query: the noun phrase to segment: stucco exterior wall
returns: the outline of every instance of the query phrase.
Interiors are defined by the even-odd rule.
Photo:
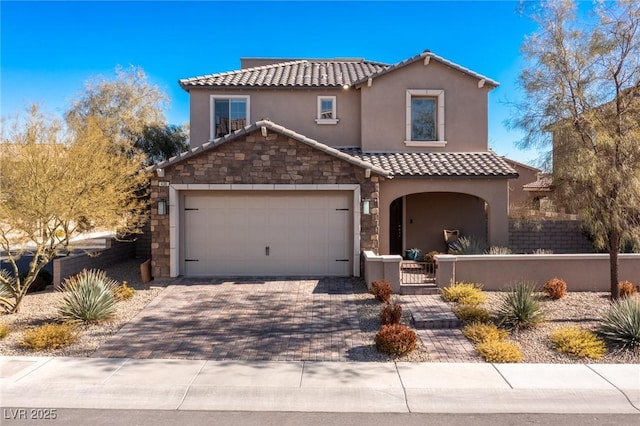
[[[518,172],[519,176],[518,178],[509,181],[509,208],[510,212],[517,212],[518,209],[521,208],[532,201],[532,195],[522,189],[523,185],[528,184],[537,180],[537,175],[540,171],[540,170],[505,158],[505,161]]]
[[[404,225],[406,249],[413,248],[420,248],[425,254],[433,250],[445,253],[447,248],[443,236],[443,229],[459,229],[461,236],[471,237],[480,241],[486,241],[487,223],[485,212],[485,203],[483,199],[464,194],[448,193],[425,193],[408,195],[405,199],[405,221]]]
[[[438,267],[437,272],[443,278],[437,282],[438,286],[447,286],[451,278],[455,281],[472,282],[482,284],[484,290],[497,291],[511,288],[516,281],[534,281],[540,288],[550,279],[556,277],[566,280],[569,291],[610,291],[609,262],[609,256],[605,254],[568,254],[564,255],[495,255],[473,256],[437,256]],[[640,254],[620,254],[619,259],[619,280],[628,280],[636,284],[640,271]]]
[[[390,205],[392,201],[401,196],[429,192],[444,193],[454,193],[467,194],[484,200],[487,204],[487,230],[488,244],[495,246],[506,246],[508,242],[508,218],[507,211],[508,195],[507,179],[447,179],[443,178],[429,179],[407,178],[398,178],[390,180],[386,180],[380,184],[380,254],[389,254],[389,233]],[[458,207],[460,214],[469,214]],[[462,223],[454,229],[464,228]],[[438,209],[438,205],[430,209]],[[475,219],[469,221],[474,224]]]
[[[382,179],[373,174],[368,178],[365,177],[365,170],[283,135],[270,131],[266,137],[262,136],[259,130],[251,134],[228,142],[218,147],[164,168],[165,177],[154,177],[151,182],[152,213],[151,218],[152,248],[152,270],[155,277],[168,277],[170,273],[170,226],[171,220],[170,215],[158,216],[155,206],[158,199],[169,199],[169,184],[337,184],[359,184],[362,198],[371,199],[371,214],[360,216],[360,250],[378,251],[378,233],[379,229],[378,202],[379,184]],[[359,262],[360,258],[352,261]]]
[[[250,118],[251,124],[262,119],[268,119],[276,123],[327,145],[337,147],[360,147],[360,97],[358,91],[354,89],[306,90],[301,89],[291,90],[271,90],[267,89],[238,91],[217,91],[205,89],[191,89],[190,94],[190,140],[191,148],[200,146],[210,140],[210,95],[250,95]],[[336,96],[336,111],[339,122],[335,124],[318,124],[314,121],[317,117],[317,96]]]
[[[487,85],[478,89],[478,79],[434,61],[425,66],[421,60],[372,80],[372,86],[362,85],[361,92],[362,149],[366,151],[412,151],[419,150],[464,152],[469,151],[486,151],[488,147],[488,92],[491,86]],[[421,148],[407,147],[404,142],[406,138],[406,89],[426,89],[445,90],[445,138],[448,144],[443,148]]]

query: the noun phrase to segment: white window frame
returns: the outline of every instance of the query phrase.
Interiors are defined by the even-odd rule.
[[[445,101],[444,90],[428,89],[408,89],[406,92],[406,124],[405,145],[409,147],[431,147],[438,148],[445,147],[447,143],[445,136]],[[436,133],[436,141],[414,141],[411,139],[412,135],[412,121],[411,106],[413,97],[432,97],[436,99],[436,116],[437,124]]]
[[[337,114],[337,96],[317,96],[317,116],[315,120],[316,124],[337,124],[339,120],[338,121]],[[332,103],[332,115],[334,117],[330,119],[322,118],[322,101],[325,101],[329,99]]]
[[[215,99],[244,99],[246,102],[246,123],[247,125],[251,124],[250,117],[250,95],[210,95],[210,109],[209,113],[210,127],[210,137],[209,141],[216,139],[215,132]]]

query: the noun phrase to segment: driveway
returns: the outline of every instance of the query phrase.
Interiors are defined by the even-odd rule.
[[[224,280],[220,279],[196,280],[182,280],[181,285],[171,285],[136,317],[105,343],[94,353],[93,357],[170,358],[225,360],[261,360],[284,361],[298,360],[339,361],[358,360],[358,352],[365,350],[360,331],[356,302],[353,295],[354,283],[351,278],[331,278],[317,279],[268,279]]]

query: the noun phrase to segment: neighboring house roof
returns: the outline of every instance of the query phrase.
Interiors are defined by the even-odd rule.
[[[279,125],[267,120],[261,120],[213,141],[206,143],[199,147],[194,148],[177,156],[156,164],[148,168],[149,171],[160,169],[185,160],[189,158],[220,146],[228,142],[239,138],[255,131],[259,130],[263,127],[289,137],[335,157],[365,169],[370,169],[377,174],[389,178],[393,177],[389,171],[379,167],[312,139]]]
[[[535,167],[528,164],[522,163],[506,157],[502,156],[501,158],[514,168],[516,167],[520,167],[531,170],[532,171],[538,173],[542,172],[541,171],[540,169]]]
[[[515,178],[519,174],[500,157],[491,152],[409,152],[371,153],[363,152],[358,148],[346,148],[341,150],[366,162],[389,171],[396,177],[444,177],[449,178],[453,177],[478,178],[494,177]]]
[[[323,60],[303,59],[214,74],[179,80],[181,87],[186,90],[196,87],[232,88],[237,87],[247,88],[256,87],[284,87],[291,88],[324,87],[328,88],[335,87],[351,86],[358,80],[365,79],[389,67],[389,65],[360,59],[356,60],[341,59]]]
[[[394,65],[386,68],[378,72],[370,77],[371,80],[421,60],[424,61],[433,59],[447,66],[469,75],[480,80],[484,80],[486,83],[495,87],[499,86],[498,82],[475,72],[467,68],[446,59],[427,50],[413,57],[409,58]],[[366,83],[369,78],[368,76],[355,83],[355,85],[360,85]]]
[[[551,174],[542,174],[542,173],[537,176],[537,181],[533,182],[523,185],[523,190],[530,192],[548,192],[552,190],[553,184],[553,180]]]
[[[311,87],[324,88],[335,88],[347,86],[357,86],[418,61],[435,60],[449,67],[469,75],[494,87],[499,86],[498,82],[448,60],[427,50],[422,53],[393,65],[361,59],[300,59],[231,71],[178,80],[181,87],[186,90],[199,87],[234,88],[260,88],[264,87],[283,88],[307,88]]]

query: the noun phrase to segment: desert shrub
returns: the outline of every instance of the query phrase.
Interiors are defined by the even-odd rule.
[[[381,280],[377,281],[373,281],[370,292],[374,295],[376,299],[384,303],[389,303],[391,299],[392,290],[391,285],[387,280]]]
[[[438,252],[440,251],[434,250],[429,252],[424,256],[424,260],[427,262],[434,262],[435,260],[435,256],[442,253]]]
[[[618,285],[619,295],[621,297],[627,297],[632,295],[636,293],[638,291],[637,290],[636,286],[632,283],[628,281],[620,281]]]
[[[543,287],[543,291],[547,294],[554,299],[559,299],[565,296],[567,292],[567,286],[565,281],[561,279],[557,278],[553,278],[547,282]]]
[[[121,285],[117,286],[113,291],[113,293],[116,299],[120,301],[128,299],[134,296],[136,292],[137,291],[133,288],[132,288],[127,285],[127,281],[123,281]]]
[[[0,339],[4,338],[5,337],[10,333],[11,329],[9,325],[5,324],[0,324]]]
[[[489,249],[486,253],[486,254],[493,255],[501,255],[512,254],[512,250],[507,247],[493,246],[489,248]]]
[[[520,282],[515,285],[513,289],[504,295],[498,310],[497,314],[500,324],[507,327],[520,328],[525,328],[534,326],[545,319],[539,303],[534,297],[535,287],[534,283]]]
[[[619,300],[612,303],[610,308],[603,318],[598,331],[601,337],[608,343],[615,348],[624,349],[635,349],[640,348],[640,300],[632,297],[628,297]]]
[[[105,271],[93,270],[84,270],[79,274],[66,280],[63,286],[65,292],[60,313],[62,317],[68,320],[75,321],[94,322],[108,319],[115,314],[117,300],[113,293],[117,283],[107,277]]]
[[[494,323],[473,323],[464,327],[462,331],[463,335],[473,342],[477,344],[490,341],[501,340],[505,340],[509,335],[507,331],[499,328]]]
[[[471,305],[477,305],[484,302],[486,299],[486,295],[482,293],[481,286],[476,284],[470,283],[459,282],[442,288],[441,293],[444,300],[457,303]]]
[[[580,358],[586,358],[599,359],[603,357],[606,352],[605,342],[590,331],[573,326],[571,327],[564,327],[553,330],[549,336],[556,349],[560,352]]]
[[[396,303],[387,303],[382,309],[380,315],[380,320],[382,325],[399,324],[401,319],[402,313],[402,308],[400,304]]]
[[[449,243],[449,254],[464,255],[484,254],[486,249],[485,245],[479,241],[473,238],[465,237],[460,237],[456,241]]]
[[[402,355],[410,352],[416,348],[417,342],[417,337],[415,332],[408,326],[400,324],[382,325],[374,339],[376,348],[379,351],[391,355]]]
[[[548,254],[553,254],[553,250],[548,249],[538,248],[533,251],[532,254],[537,254],[541,255]]]
[[[483,323],[487,323],[491,321],[491,314],[486,308],[475,305],[465,304],[460,304],[455,310],[454,312],[457,318],[466,323],[478,322]]]
[[[487,362],[506,363],[516,363],[522,361],[522,354],[518,346],[511,342],[504,340],[490,340],[479,344],[478,344],[476,348],[480,356]]]
[[[59,324],[49,323],[29,330],[25,332],[21,344],[24,347],[37,351],[45,349],[56,349],[68,346],[77,340],[77,334],[75,329],[71,324],[65,323]]]

